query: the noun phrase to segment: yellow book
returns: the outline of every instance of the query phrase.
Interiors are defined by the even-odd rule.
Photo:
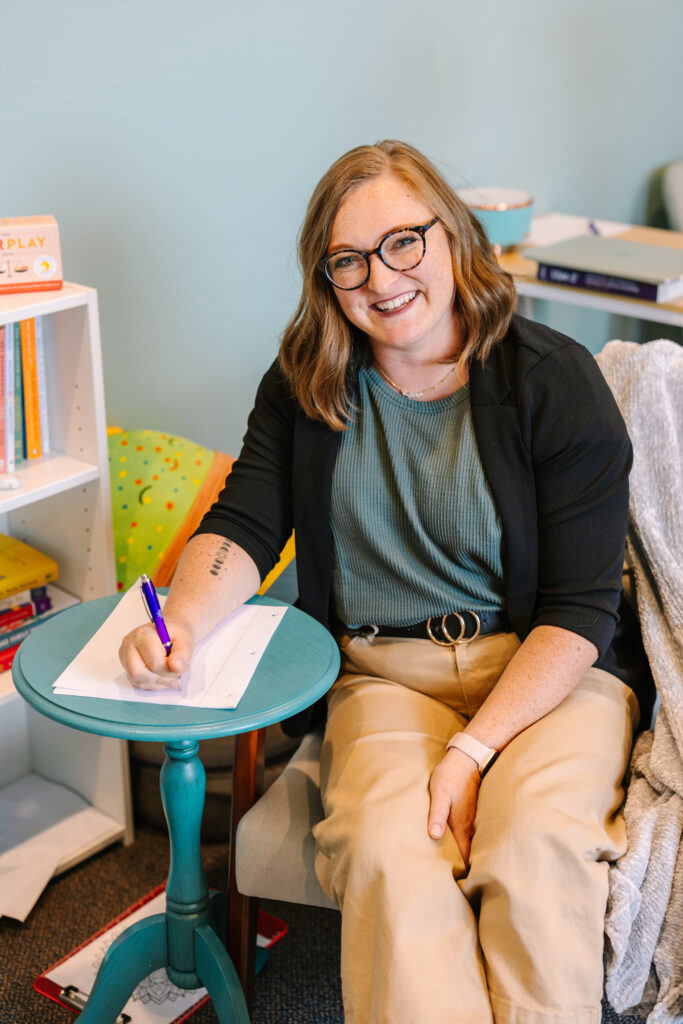
[[[42,454],[41,439],[39,389],[35,326],[35,319],[21,320],[20,329],[24,399],[24,409],[27,459],[39,458]]]
[[[17,539],[0,533],[0,599],[23,590],[41,586],[56,579],[58,575],[58,567],[53,558]]]

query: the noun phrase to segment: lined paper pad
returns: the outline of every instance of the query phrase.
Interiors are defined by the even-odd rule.
[[[180,691],[169,689],[154,691],[137,689],[129,681],[118,658],[118,652],[122,639],[128,632],[144,623],[146,616],[138,582],[126,593],[105,622],[52,686],[55,693],[157,704],[223,709],[235,709],[245,691],[269,642],[287,610],[284,606],[243,605],[222,622],[196,647],[189,671],[182,676]],[[162,609],[166,598],[159,594]]]

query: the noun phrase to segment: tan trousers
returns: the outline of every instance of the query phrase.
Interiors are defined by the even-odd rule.
[[[607,862],[625,852],[622,783],[639,708],[631,690],[605,671],[593,668],[559,706],[510,742],[481,784],[468,874],[450,830],[437,842],[427,836],[428,782],[450,736],[465,725],[485,699],[520,643],[515,634],[494,634],[451,650],[437,647],[428,640],[342,638],[342,672],[332,688],[321,765],[321,788],[326,817],[314,830],[318,846],[316,870],[324,890],[342,909],[342,985],[346,1024],[599,1024],[601,1017],[603,926],[607,895]]]

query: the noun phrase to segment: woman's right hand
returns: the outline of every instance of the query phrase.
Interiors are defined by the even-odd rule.
[[[137,688],[151,690],[178,689],[178,679],[189,667],[195,644],[194,637],[189,628],[166,617],[165,622],[172,644],[168,657],[155,628],[151,623],[147,623],[133,630],[124,637],[119,652],[119,658],[132,684]]]
[[[139,626],[124,637],[119,652],[119,658],[132,684],[140,689],[159,690],[178,687],[178,677],[188,670],[196,643],[210,633],[213,628],[236,608],[255,594],[261,583],[259,570],[252,558],[241,548],[221,535],[201,534],[190,539],[180,558],[163,610],[164,621],[172,644],[168,657],[153,625],[149,623]]]

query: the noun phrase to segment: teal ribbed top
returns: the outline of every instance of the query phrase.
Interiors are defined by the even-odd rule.
[[[468,384],[446,398],[430,402],[416,402],[395,392],[373,368],[360,370],[353,420],[343,435],[334,470],[331,504],[333,543],[333,596],[337,618],[350,627],[366,624],[407,625],[452,611],[502,609],[503,597],[500,520],[481,463],[472,424]]]

